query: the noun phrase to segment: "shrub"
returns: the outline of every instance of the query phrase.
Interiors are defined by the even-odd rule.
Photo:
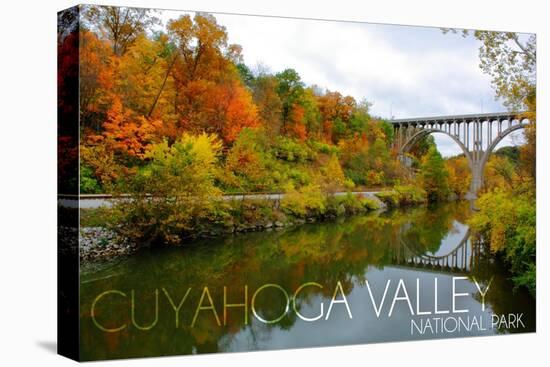
[[[303,218],[311,215],[315,216],[322,215],[326,209],[326,199],[319,186],[314,184],[309,184],[297,190],[289,188],[281,201],[281,208],[285,213],[299,218]]]
[[[389,207],[394,207],[412,205],[416,205],[424,203],[427,201],[427,196],[426,192],[422,189],[418,187],[411,185],[396,185],[393,190],[389,191],[383,191],[376,194],[377,197]]]
[[[213,136],[205,134],[195,136],[185,135],[171,146],[165,141],[153,145],[145,157],[151,161],[129,181],[126,189],[131,195],[131,200],[118,201],[114,208],[115,214],[119,219],[119,224],[113,228],[125,237],[134,240],[137,244],[150,242],[159,239],[167,243],[180,243],[185,235],[200,229],[204,222],[222,222],[227,215],[222,200],[215,200],[221,196],[221,191],[214,186],[217,157],[221,145]]]
[[[356,214],[367,211],[363,204],[359,196],[348,192],[344,195],[338,196],[337,200],[344,206],[346,214]]]
[[[89,167],[85,165],[81,165],[80,170],[80,193],[87,194],[97,194],[103,192],[100,184],[94,175],[93,170]]]
[[[314,157],[314,153],[307,145],[299,143],[298,141],[291,138],[285,137],[279,137],[277,140],[274,148],[275,154],[277,158],[291,162],[297,162],[302,163],[307,161],[311,161]]]
[[[398,203],[400,206],[413,205],[424,203],[427,201],[427,193],[423,189],[413,185],[398,185],[394,187],[394,189],[398,196]]]
[[[290,168],[287,172],[287,177],[291,180],[298,186],[304,186],[310,183],[311,182],[311,178],[307,172],[298,168]]]
[[[258,131],[245,128],[234,143],[226,156],[225,164],[225,168],[218,178],[218,180],[226,191],[253,192],[263,192],[273,189],[273,179],[270,168],[272,157],[267,151],[268,144],[264,136]]]
[[[311,141],[310,143],[313,149],[314,149],[320,153],[326,154],[329,155],[338,154],[339,150],[337,146],[328,144],[323,142],[315,141]]]
[[[363,213],[367,211],[379,209],[380,207],[377,201],[371,198],[365,197],[348,192],[344,195],[330,196],[327,199],[326,209],[325,214],[331,216],[339,216]]]
[[[230,219],[236,224],[250,225],[262,224],[268,221],[271,221],[275,219],[275,213],[273,209],[274,202],[270,200],[255,199],[253,200],[237,200],[239,199],[230,201],[230,208],[229,213],[231,217]]]
[[[382,191],[382,192],[375,193],[377,197],[390,208],[397,207],[399,203],[399,197],[397,192],[393,191]]]
[[[96,193],[105,192],[111,192],[119,181],[133,173],[131,169],[120,164],[115,157],[113,151],[108,149],[104,144],[92,145],[88,145],[80,144],[81,160],[81,177],[86,181],[84,184],[86,189],[92,190],[96,189],[94,183],[89,180],[94,179],[98,184],[100,190]],[[85,192],[89,194],[94,192]]]
[[[514,276],[513,280],[516,284],[526,286],[534,295],[536,285],[535,281],[536,267],[535,263],[536,257],[536,213],[534,193],[512,191],[501,189],[497,189],[484,194],[477,200],[477,206],[481,209],[469,219],[469,224],[473,230],[481,235],[489,241],[492,252],[503,255],[505,261],[509,264],[510,270]]]
[[[362,197],[364,198],[361,198],[361,203],[364,208],[369,211],[374,210],[376,210],[380,209],[380,205],[378,201],[374,199],[366,197]]]
[[[320,167],[320,174],[319,181],[321,185],[324,192],[335,192],[342,189],[345,185],[353,184],[348,182],[347,182],[346,178],[336,155],[334,153],[324,165]]]

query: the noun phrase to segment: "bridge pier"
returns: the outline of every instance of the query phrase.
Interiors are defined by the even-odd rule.
[[[392,120],[394,128],[394,146],[398,153],[398,159],[407,166],[410,167],[411,160],[406,155],[413,146],[421,139],[432,133],[441,133],[452,138],[462,150],[469,163],[471,174],[471,179],[469,190],[465,198],[469,200],[475,200],[479,191],[483,187],[484,169],[489,156],[501,140],[514,131],[523,128],[532,122],[527,119],[523,118],[524,112],[512,113],[495,113],[464,115]],[[497,122],[495,131],[493,122]]]
[[[465,197],[465,199],[470,200],[477,200],[477,194],[483,185],[484,168],[482,167],[481,162],[475,162],[471,168],[471,179],[470,188]]]

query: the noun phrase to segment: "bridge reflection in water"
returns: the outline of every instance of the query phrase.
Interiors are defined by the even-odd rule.
[[[482,257],[486,251],[486,247],[479,241],[472,241],[470,229],[468,229],[461,240],[452,251],[441,255],[434,255],[413,250],[414,246],[407,245],[403,239],[401,239],[401,246],[399,246],[392,259],[393,265],[402,266],[455,274],[467,274],[479,264]]]

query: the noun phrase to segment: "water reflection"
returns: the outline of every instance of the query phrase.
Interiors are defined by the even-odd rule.
[[[500,264],[477,242],[471,240],[465,221],[470,213],[468,204],[452,203],[435,207],[401,210],[350,218],[338,222],[311,224],[282,231],[243,234],[226,238],[200,241],[188,248],[170,248],[143,251],[119,263],[81,271],[81,299],[82,359],[96,359],[233,351],[257,350],[463,336],[532,331],[535,327],[535,302],[527,292],[514,291],[508,275]],[[446,331],[411,332],[411,321],[424,322],[429,318],[453,315],[453,277],[467,277],[455,279],[455,293],[466,294],[455,298],[454,310],[470,310],[459,315],[486,320],[483,327]],[[492,328],[490,324],[492,314],[523,313],[521,326],[501,323]],[[100,300],[91,318],[91,306],[99,294],[116,289],[123,295],[111,293]],[[113,329],[124,326],[119,332],[101,331],[96,324]],[[283,315],[280,321],[268,325],[260,320],[274,320]],[[247,304],[224,309],[224,295],[227,304]],[[410,301],[398,299],[392,307],[393,297],[404,298],[405,291]],[[294,299],[294,292],[308,282],[313,284],[303,287]],[[434,306],[439,312],[448,310],[450,314],[435,314]],[[332,299],[348,301],[330,305]],[[484,298],[479,293],[490,286]],[[132,316],[132,290],[135,299]],[[269,284],[281,287],[269,286],[258,292],[261,287]],[[418,316],[419,311],[432,313]],[[438,301],[434,303],[436,288]]]

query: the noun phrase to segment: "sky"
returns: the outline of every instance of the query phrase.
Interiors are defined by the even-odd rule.
[[[372,104],[371,115],[391,119],[506,111],[501,102],[495,100],[489,76],[483,74],[479,66],[478,50],[481,43],[472,37],[463,38],[460,34],[443,33],[440,28],[329,21],[221,14],[214,14],[219,24],[226,26],[229,42],[241,45],[245,64],[254,70],[260,67],[274,73],[290,68],[295,69],[307,85],[312,85],[353,96],[357,101],[366,100]],[[462,153],[453,140],[441,134],[433,134],[438,148],[445,157]],[[174,11],[163,11],[160,17],[164,23],[185,13]],[[498,146],[521,144],[520,133],[506,139]]]

